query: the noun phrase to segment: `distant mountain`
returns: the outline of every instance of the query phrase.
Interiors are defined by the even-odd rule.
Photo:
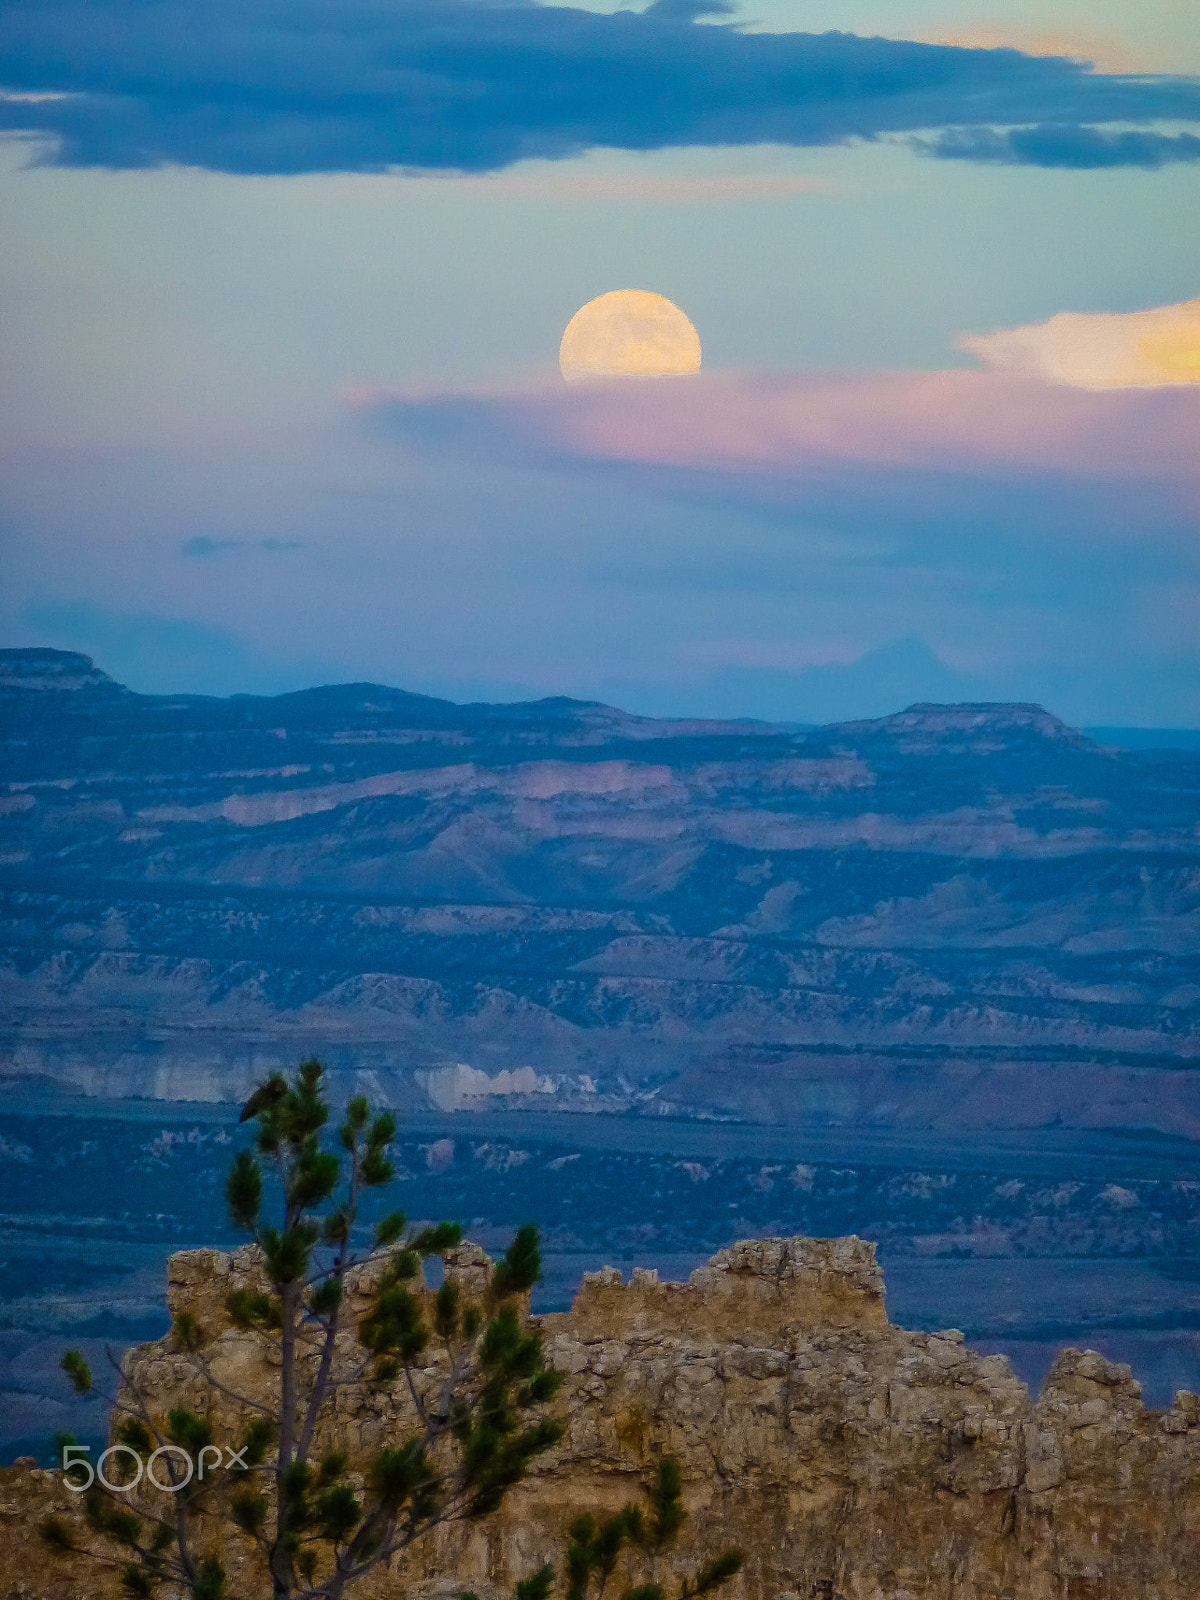
[[[866,709],[919,701],[975,701],[986,697],[983,680],[948,666],[922,639],[910,637],[894,640],[851,661],[792,668],[728,666],[713,674],[701,686],[705,702],[719,711],[754,704],[782,722],[795,719],[798,707],[827,721],[862,716]]]
[[[62,693],[84,690],[125,694],[129,692],[98,668],[90,658],[83,654],[43,648],[0,650],[0,702],[9,705],[18,713],[25,694],[46,691]]]
[[[316,1051],[346,1082],[369,1082],[404,1106],[600,1109],[805,1122],[1149,1127],[1200,1137],[1200,751],[1116,748],[1070,728],[1037,705],[919,703],[891,717],[801,730],[754,721],[659,720],[573,699],[469,706],[363,683],[270,697],[145,696],[127,691],[81,655],[47,650],[0,651],[0,1071],[21,1084],[184,1099],[235,1098],[261,1069]]]

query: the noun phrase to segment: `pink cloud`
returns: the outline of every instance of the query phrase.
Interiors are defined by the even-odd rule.
[[[788,478],[835,463],[940,470],[993,477],[997,472],[1046,472],[1095,481],[1143,482],[1189,493],[1200,486],[1200,394],[1192,390],[1095,392],[1050,386],[1019,374],[956,371],[815,373],[729,372],[676,379],[610,380],[568,387],[557,384],[494,395],[406,395],[375,391],[347,396],[355,406],[397,421],[404,433],[453,445],[457,433],[524,459],[605,462],[762,478]]]

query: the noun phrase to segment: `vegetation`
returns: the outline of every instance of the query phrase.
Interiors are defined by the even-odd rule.
[[[152,1597],[161,1586],[196,1600],[232,1600],[223,1556],[232,1535],[254,1552],[255,1592],[283,1600],[336,1600],[362,1578],[441,1524],[488,1514],[562,1432],[545,1410],[560,1381],[544,1361],[540,1338],[522,1319],[519,1300],[541,1275],[535,1229],[523,1227],[480,1289],[467,1296],[451,1273],[434,1293],[420,1282],[425,1258],[451,1258],[462,1232],[448,1223],[415,1231],[398,1211],[382,1219],[363,1248],[359,1213],[363,1196],[391,1181],[395,1118],[352,1098],[337,1133],[338,1151],[326,1148],[323,1133],[329,1117],[320,1062],[309,1060],[290,1081],[275,1073],[255,1091],[241,1115],[256,1125],[255,1147],[238,1152],[227,1176],[230,1215],[261,1251],[265,1288],[230,1293],[224,1314],[236,1328],[257,1330],[268,1343],[269,1392],[242,1393],[214,1372],[214,1334],[187,1311],[176,1316],[171,1335],[177,1359],[186,1362],[202,1402],[155,1412],[153,1398],[125,1375],[112,1403],[125,1464],[156,1458],[158,1489],[116,1483],[116,1464],[83,1495],[88,1524],[106,1545],[87,1552],[120,1568],[129,1594]],[[411,1421],[407,1431],[352,1466],[343,1452],[320,1447],[325,1428],[346,1386],[389,1396]],[[62,1361],[77,1390],[90,1390],[92,1375],[77,1351]],[[77,1548],[69,1525],[51,1518],[42,1532],[59,1547]],[[218,1432],[217,1415],[238,1418],[236,1437]],[[277,1215],[267,1222],[264,1201],[272,1181]]]
[[[611,1580],[622,1566],[650,1567],[648,1579],[644,1570],[621,1590],[620,1600],[666,1600],[666,1588],[656,1580],[663,1556],[675,1542],[686,1515],[682,1503],[679,1464],[673,1456],[662,1459],[646,1492],[649,1503],[645,1508],[632,1502],[600,1521],[590,1515],[582,1515],[571,1524],[565,1560],[565,1600],[602,1600]],[[695,1600],[713,1592],[741,1569],[744,1554],[732,1546],[703,1562],[695,1571],[679,1580],[679,1600]],[[554,1584],[553,1566],[547,1565],[516,1586],[515,1600],[548,1600]],[[464,1594],[461,1600],[478,1600],[474,1595]]]

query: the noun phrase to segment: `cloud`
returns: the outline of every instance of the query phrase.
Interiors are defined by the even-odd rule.
[[[357,402],[364,429],[408,459],[440,460],[446,473],[519,473],[547,497],[570,496],[577,510],[548,519],[559,528],[549,562],[585,563],[589,589],[634,616],[654,599],[666,611],[724,606],[732,617],[762,607],[773,612],[764,639],[788,616],[814,639],[855,638],[856,654],[887,639],[918,633],[936,650],[947,641],[947,619],[974,612],[982,619],[1009,618],[1012,652],[1093,647],[1048,640],[1047,616],[1078,616],[1109,604],[1119,616],[1154,575],[1190,571],[1200,553],[1195,534],[1200,506],[1200,395],[1189,389],[1096,394],[1005,373],[950,371],[930,373],[730,373],[530,390],[520,395],[380,395]],[[766,681],[745,681],[749,704],[776,703]],[[655,504],[662,530],[646,531]]]
[[[1087,390],[1200,386],[1200,298],[1189,301],[1131,313],[1058,313],[1045,322],[961,339],[959,344],[994,369],[1036,376]]]
[[[1061,166],[1063,142],[1083,141],[1104,123],[1200,119],[1200,83],[1186,78],[1101,75],[1072,60],[844,34],[757,33],[699,18],[715,10],[686,0],[660,0],[646,11],[605,14],[566,6],[458,0],[247,0],[9,0],[0,19],[0,80],[11,94],[67,97],[0,101],[0,127],[45,134],[60,163],[131,168],[177,163],[246,174],[408,168],[489,172],[529,157],[565,158],[597,146],[646,151],[669,146],[774,143],[811,146],[953,128],[958,144],[936,152],[999,160],[990,130],[1057,128],[1058,143],[1013,136],[1002,159]],[[1115,137],[1103,145],[1107,159],[1145,166],[1150,147]],[[1190,144],[1154,144],[1157,159],[1190,159]],[[983,130],[977,156],[962,130]]]
[[[1097,394],[1000,372],[946,373],[747,373],[507,394],[378,396],[321,429],[199,437],[176,444],[12,458],[0,489],[6,560],[0,626],[8,641],[83,649],[136,688],[230,692],[371,679],[464,700],[566,693],[684,714],[711,710],[817,718],[854,706],[883,711],[917,696],[1042,699],[1076,722],[1197,724],[1198,693],[1200,394],[1187,388]],[[306,545],[295,557],[181,558],[186,533],[215,538],[299,537]]]
[[[914,139],[914,147],[941,159],[958,159],[1000,165],[1032,165],[1046,168],[1093,170],[1117,167],[1138,167],[1153,171],[1170,163],[1200,161],[1200,138],[1185,132],[1175,135],[1141,131],[1110,131],[1068,123],[1043,123],[1035,126],[1005,130],[990,128],[955,128],[945,130],[934,139]]]
[[[256,539],[230,538],[215,538],[205,535],[198,535],[187,540],[180,548],[183,555],[190,558],[204,559],[232,551],[256,550],[271,553],[291,551],[303,548],[303,541],[293,538],[268,537]]]
[[[1015,372],[722,372],[689,377],[540,387],[501,394],[425,394],[366,390],[346,396],[351,407],[373,428],[417,445],[556,468],[606,464],[691,474],[690,482],[729,476],[758,479],[766,492],[832,464],[994,477],[1013,472],[1156,487],[1165,495],[1182,486],[1190,496],[1200,479],[1195,442],[1200,415],[1198,397],[1188,394],[1103,396],[1048,386],[1033,363]],[[1166,361],[1176,345],[1162,342],[1169,324],[1147,323],[1142,342]],[[989,336],[998,342],[1038,330]],[[979,354],[986,340],[963,341]]]

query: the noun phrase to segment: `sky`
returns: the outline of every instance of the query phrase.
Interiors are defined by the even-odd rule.
[[[1200,6],[1177,0],[742,0],[706,11],[690,0],[566,7],[494,0],[42,0],[7,0],[0,21],[0,644],[76,648],[140,691],[275,692],[327,681],[374,680],[463,700],[574,694],[645,712],[819,721],[885,714],[917,700],[1032,699],[1079,725],[1200,727]],[[578,307],[624,287],[665,294],[692,319],[704,351],[698,375],[563,384],[558,340]]]

